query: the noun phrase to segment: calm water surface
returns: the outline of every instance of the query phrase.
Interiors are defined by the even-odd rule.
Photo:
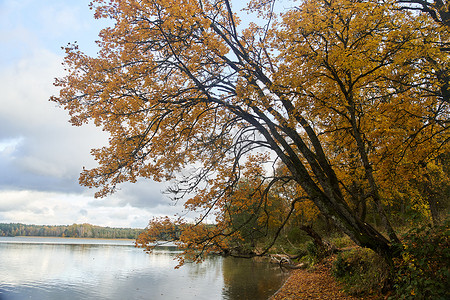
[[[216,257],[211,257],[201,264],[187,264],[179,269],[174,269],[178,262],[173,260],[178,251],[173,247],[160,247],[151,255],[146,254],[140,249],[134,248],[132,240],[108,240],[19,237],[0,237],[0,300],[33,299],[65,299],[69,300],[82,299],[217,299],[231,300],[266,299],[280,287],[286,275],[276,266],[250,260]]]

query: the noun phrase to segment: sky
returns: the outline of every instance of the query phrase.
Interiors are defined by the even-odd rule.
[[[173,216],[177,213],[184,213],[180,202],[176,206],[164,192],[168,184],[142,180],[135,184],[122,184],[118,192],[105,198],[94,199],[95,190],[78,185],[78,178],[83,167],[92,168],[97,166],[89,151],[107,144],[108,136],[93,125],[74,127],[69,124],[67,112],[49,100],[50,96],[59,94],[57,88],[53,86],[54,79],[65,75],[62,64],[65,52],[60,48],[76,41],[82,51],[92,56],[99,50],[95,42],[101,29],[110,25],[107,20],[95,20],[89,6],[90,0],[0,0],[0,209],[0,223],[19,223],[45,225],[61,225],[87,223],[103,226],[144,228],[153,216]],[[243,0],[233,0],[234,10],[240,10],[246,4]],[[245,26],[249,21],[259,22],[255,17],[246,14],[241,25]]]
[[[64,110],[48,100],[51,95],[56,95],[58,91],[53,85],[54,78],[63,76],[64,72],[61,63],[65,54],[61,47],[77,40],[80,49],[94,56],[98,49],[95,43],[100,29],[108,25],[106,21],[94,20],[93,11],[88,8],[90,0],[0,0],[0,204],[0,223],[19,223],[49,225],[61,225],[86,222],[99,226],[144,228],[153,216],[172,216],[183,209],[179,206],[175,207],[164,193],[166,185],[148,180],[132,184],[124,184],[116,194],[96,200],[93,196],[95,191],[79,185],[78,178],[83,166],[91,168],[96,165],[90,154],[90,150],[107,144],[107,135],[95,126],[72,127],[68,122],[68,115]]]

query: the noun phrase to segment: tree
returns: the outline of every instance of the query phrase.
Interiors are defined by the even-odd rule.
[[[115,25],[101,31],[98,57],[90,57],[82,53],[75,44],[67,46],[65,64],[68,75],[55,81],[61,93],[52,99],[70,112],[72,125],[81,125],[91,120],[110,134],[109,146],[91,151],[100,166],[81,172],[80,183],[101,189],[95,195],[101,197],[115,191],[117,185],[126,181],[135,182],[138,177],[177,181],[172,190],[175,200],[195,193],[184,205],[187,209],[201,213],[196,226],[187,226],[180,238],[188,250],[223,251],[237,233],[226,226],[229,201],[246,171],[263,169],[273,163],[281,163],[287,170],[285,175],[261,172],[254,185],[260,192],[260,205],[264,204],[270,191],[277,183],[294,182],[302,197],[290,199],[291,207],[279,217],[278,234],[294,213],[296,204],[306,197],[329,219],[359,245],[373,249],[390,263],[398,238],[384,210],[390,188],[402,186],[412,175],[411,168],[419,162],[429,162],[448,150],[448,102],[440,101],[439,91],[444,84],[434,72],[436,64],[448,66],[448,55],[435,43],[449,37],[429,15],[414,15],[390,1],[328,0],[300,2],[274,22],[273,1],[250,1],[249,8],[267,19],[263,27],[253,24],[239,31],[239,19],[228,0],[156,0],[148,1],[126,0],[97,1],[95,18],[111,18]],[[383,223],[387,236],[378,231],[350,207],[352,197],[373,203]],[[200,223],[210,214],[216,214],[216,226],[205,226]]]
[[[443,25],[450,28],[450,3],[446,0],[435,0],[431,1],[425,0],[398,0],[398,4],[405,5],[400,7],[411,10],[418,10],[428,14],[434,21]]]

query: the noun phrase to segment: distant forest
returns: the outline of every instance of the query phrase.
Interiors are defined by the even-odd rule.
[[[8,223],[10,224],[0,223],[0,236],[32,236],[55,237],[68,237],[91,238],[100,238],[123,239],[136,239],[139,234],[144,229],[126,228],[114,228],[97,226],[89,224],[58,225],[54,226],[38,225],[29,225],[17,223]]]

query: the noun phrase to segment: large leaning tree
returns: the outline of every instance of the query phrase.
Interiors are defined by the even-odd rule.
[[[230,223],[236,210],[242,215],[247,208],[268,218],[271,189],[289,184],[295,191],[287,201],[292,209],[277,211],[278,233],[293,214],[297,203],[308,201],[360,246],[371,248],[389,261],[393,257],[398,236],[385,211],[386,204],[399,195],[417,195],[411,182],[420,177],[427,165],[449,152],[449,102],[442,91],[448,84],[444,79],[450,62],[448,53],[441,48],[449,42],[448,27],[428,14],[402,7],[413,1],[341,0],[310,0],[289,2],[289,8],[275,17],[273,1],[250,1],[247,9],[260,17],[258,24],[243,25],[229,0],[97,0],[95,18],[111,18],[115,25],[101,31],[99,45],[101,49],[96,57],[87,56],[74,45],[67,45],[65,63],[68,75],[55,81],[61,93],[52,99],[70,112],[72,125],[80,125],[92,121],[110,134],[109,146],[92,151],[100,166],[81,172],[80,184],[99,189],[96,196],[102,197],[114,192],[119,184],[143,178],[174,182],[172,190],[175,198],[187,197],[185,208],[201,213],[196,226],[188,226],[181,221],[155,220],[156,227],[184,228],[179,242],[189,251],[196,250],[195,254],[226,250],[229,239],[236,234]],[[370,201],[384,227],[380,232],[350,206],[354,199]],[[426,210],[431,206],[423,197],[416,196],[411,201]],[[216,216],[215,226],[205,226],[200,222],[208,215]],[[247,181],[253,186],[246,191],[251,197],[239,195]],[[270,172],[270,166],[283,166],[284,173]]]

